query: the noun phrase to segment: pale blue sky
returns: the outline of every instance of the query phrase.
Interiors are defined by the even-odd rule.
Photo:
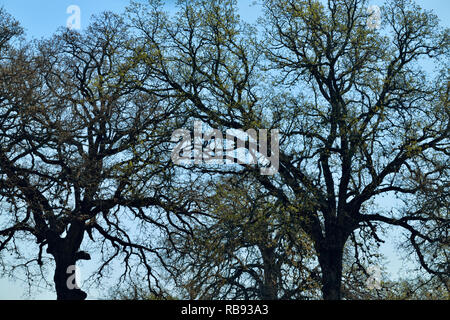
[[[60,27],[65,26],[69,15],[65,12],[70,5],[76,5],[80,7],[81,11],[81,28],[86,27],[89,23],[90,16],[105,11],[121,12],[129,2],[129,0],[42,0],[38,1],[26,0],[0,0],[0,8],[2,6],[20,22],[26,31],[28,38],[37,38],[48,37]],[[18,280],[12,281],[0,278],[0,299],[19,299],[28,298],[24,295],[26,292],[26,286]],[[439,17],[443,26],[449,27],[450,15],[450,1],[446,0],[417,0],[416,2],[424,8],[433,10]],[[390,261],[389,266],[389,271],[395,275],[401,268],[402,262],[395,252],[394,247],[392,243],[388,243],[381,248]],[[252,6],[253,0],[238,0],[242,18],[249,22],[253,22],[259,13],[257,7]],[[39,292],[33,291],[32,299],[54,299],[55,295],[52,291],[45,291]],[[100,292],[89,291],[91,299],[101,296]],[[388,207],[392,204],[390,199],[385,199],[386,203],[380,203],[381,206]],[[380,0],[374,0],[369,3],[380,5],[384,2]],[[176,0],[167,1],[168,6],[173,6]]]

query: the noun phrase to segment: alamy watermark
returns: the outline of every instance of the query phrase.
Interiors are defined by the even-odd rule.
[[[75,265],[71,265],[67,268],[66,273],[71,275],[67,278],[66,284],[68,289],[71,290],[77,289],[81,289],[81,275],[80,268]]]
[[[367,10],[367,14],[369,15],[367,19],[367,25],[370,30],[379,29],[381,25],[381,12],[380,7],[379,7],[376,5],[371,5]]]
[[[369,276],[365,283],[367,288],[370,290],[378,289],[377,290],[381,289],[381,268],[378,266],[372,266],[368,267],[367,272]]]
[[[227,129],[225,137],[218,129],[212,129],[207,132],[203,132],[203,122],[195,120],[193,137],[188,129],[178,129],[172,135],[172,142],[178,142],[172,151],[172,161],[176,164],[233,164],[237,163],[243,165],[259,165],[261,175],[273,175],[277,173],[279,168],[279,133],[278,129],[274,129],[270,130],[270,157],[268,154],[268,130],[259,128],[258,132],[254,129],[249,129],[246,131],[235,129]]]
[[[71,5],[66,9],[66,13],[71,15],[67,18],[66,24],[67,28],[71,30],[80,30],[81,28],[81,10],[79,6],[75,5]]]

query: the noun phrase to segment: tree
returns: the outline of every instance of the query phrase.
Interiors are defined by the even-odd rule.
[[[447,90],[448,84],[442,74],[432,80],[430,75],[420,69],[418,59],[428,57],[436,62],[448,52],[449,45],[448,30],[440,30],[435,16],[406,1],[391,1],[383,9],[383,24],[391,36],[384,36],[366,27],[365,1],[329,1],[327,6],[311,1],[270,1],[267,10],[271,23],[270,36],[273,45],[268,53],[274,67],[292,75],[289,79],[293,85],[302,83],[312,89],[313,95],[301,99],[305,112],[300,118],[297,127],[286,134],[308,138],[312,159],[299,159],[298,169],[288,170],[313,198],[314,208],[311,214],[317,217],[307,228],[314,240],[322,269],[324,298],[340,299],[342,249],[350,234],[361,226],[381,222],[401,227],[410,234],[410,239],[422,265],[429,272],[443,275],[447,272],[441,268],[431,269],[421,257],[421,251],[415,240],[435,244],[446,241],[441,232],[432,235],[420,229],[431,224],[448,224],[446,217],[425,215],[417,212],[367,213],[371,199],[383,194],[415,195],[429,183],[441,184],[448,176],[449,115]],[[312,175],[307,168],[313,165],[319,170]],[[323,125],[323,130],[312,125],[317,122]],[[375,226],[372,234],[377,238]]]
[[[448,241],[441,226],[448,226],[448,218],[442,215],[408,210],[399,207],[389,212],[374,208],[373,202],[384,195],[405,199],[414,198],[428,185],[440,185],[448,179],[449,119],[448,96],[448,70],[445,66],[438,74],[423,71],[420,63],[424,58],[439,66],[440,61],[448,61],[449,31],[440,29],[437,17],[407,0],[391,0],[382,8],[381,31],[368,27],[367,2],[358,0],[331,0],[324,3],[311,0],[265,0],[264,40],[258,41],[257,30],[240,22],[236,12],[235,1],[190,1],[181,1],[179,14],[172,21],[168,19],[155,30],[157,3],[151,1],[152,11],[141,5],[135,5],[131,10],[136,31],[142,35],[142,46],[149,52],[157,52],[156,59],[142,58],[150,71],[189,104],[192,117],[206,122],[213,128],[260,129],[279,128],[281,133],[280,169],[278,176],[263,176],[252,166],[244,165],[235,170],[217,169],[218,173],[233,173],[252,172],[261,185],[282,203],[286,212],[300,217],[301,227],[314,244],[322,272],[323,299],[341,299],[341,284],[344,247],[356,230],[367,228],[375,240],[382,241],[379,235],[380,225],[393,225],[405,231],[421,265],[428,272],[444,277],[448,274],[441,263],[431,266],[422,258],[424,245],[432,244],[442,248]],[[433,225],[439,226],[430,234],[424,230]]]
[[[11,264],[13,269],[21,265],[27,271],[48,262],[44,248],[55,264],[54,283],[58,299],[85,299],[87,295],[73,283],[72,274],[77,261],[91,259],[90,254],[82,249],[82,243],[94,249],[96,245],[103,261],[95,275],[101,278],[106,267],[115,257],[122,257],[124,262],[124,276],[136,266],[131,260],[138,259],[137,267],[143,267],[148,281],[158,294],[159,281],[150,265],[160,256],[151,239],[153,234],[164,231],[164,223],[169,223],[166,217],[171,212],[175,213],[170,223],[175,224],[184,212],[176,201],[165,197],[166,186],[170,184],[171,165],[168,147],[172,131],[179,126],[182,118],[177,111],[177,98],[162,98],[150,91],[138,91],[139,84],[156,82],[135,61],[134,41],[122,18],[111,13],[105,13],[97,18],[83,34],[63,29],[52,38],[20,50],[9,47],[8,40],[21,33],[18,25],[1,11],[1,49],[2,57],[0,69],[0,200],[1,206],[0,253],[15,252],[19,262],[4,259],[3,264]],[[137,231],[129,228],[130,220],[134,221]],[[32,239],[39,247],[33,252]]]
[[[403,279],[390,283],[389,288],[389,292],[385,295],[386,299],[395,300],[449,300],[449,292],[448,285],[441,282],[435,277],[427,278],[429,277],[419,277],[411,279]]]
[[[298,229],[298,223],[290,217],[286,216],[271,196],[258,188],[259,184],[246,177],[231,177],[205,184],[204,196],[201,202],[202,211],[208,213],[208,218],[202,219],[202,223],[193,227],[193,233],[175,240],[176,251],[172,251],[167,263],[171,265],[178,271],[175,275],[176,286],[190,299],[244,299],[269,300],[306,299],[317,296],[319,277],[316,260],[311,243]]]
[[[169,266],[172,250],[179,250],[179,262],[187,262],[193,272],[207,269],[210,279],[200,278],[191,283],[205,296],[271,297],[281,297],[294,288],[289,296],[299,297],[311,273],[300,258],[310,256],[309,244],[314,248],[321,273],[321,288],[323,299],[342,299],[342,275],[346,297],[367,294],[348,290],[352,283],[360,283],[381,239],[384,226],[399,227],[407,237],[405,246],[440,289],[448,289],[448,201],[450,122],[448,67],[449,31],[442,29],[436,16],[407,0],[389,0],[382,9],[381,30],[373,29],[365,0],[265,0],[263,25],[251,26],[240,21],[234,0],[178,1],[179,12],[173,18],[164,12],[160,0],[151,0],[146,4],[133,1],[124,17],[105,12],[83,34],[62,29],[52,39],[19,46],[13,40],[22,33],[18,23],[0,10],[0,248],[1,263],[6,266],[5,252],[14,252],[20,261],[11,267],[42,268],[49,259],[55,263],[54,281],[58,299],[82,299],[87,296],[80,288],[69,289],[70,270],[78,261],[90,259],[87,247],[98,249],[103,259],[96,276],[100,278],[111,261],[120,256],[124,260],[124,277],[143,268],[152,297],[165,294],[162,272],[177,280],[177,260]],[[171,162],[172,133],[197,121],[220,130],[269,130],[270,158],[261,143],[249,163],[240,161],[239,152],[223,154],[218,152],[219,139],[199,142],[194,136],[194,165]],[[239,250],[252,247],[247,276],[240,279]],[[247,195],[237,184],[222,185],[239,175],[250,178],[253,186]],[[283,265],[294,269],[300,283],[294,284],[278,280]],[[214,155],[222,155],[222,164],[199,164],[209,156],[198,149],[214,146]],[[393,210],[382,210],[375,205],[384,196],[396,201]],[[265,176],[254,163],[266,167],[269,159],[277,171]],[[427,72],[421,67],[424,60],[438,67],[438,72]],[[226,280],[216,291],[210,289],[219,279]],[[200,252],[189,255],[190,240]],[[226,262],[217,258],[223,251],[230,257]],[[245,140],[245,148],[253,144],[251,133]],[[234,211],[223,210],[223,205],[233,203]],[[288,228],[280,228],[279,221],[289,222]],[[211,230],[219,232],[215,237],[206,237]],[[237,144],[234,137],[224,144]],[[254,201],[256,210],[246,207]],[[219,251],[207,251],[213,244]],[[257,277],[251,270],[263,270]]]

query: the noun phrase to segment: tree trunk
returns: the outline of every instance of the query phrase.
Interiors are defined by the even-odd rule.
[[[84,233],[84,227],[83,222],[73,221],[65,239],[53,234],[48,236],[48,247],[47,252],[54,256],[56,265],[54,277],[54,282],[58,300],[85,300],[88,295],[80,289],[75,281],[76,267],[76,262],[79,260],[90,260],[91,258],[89,254],[83,251],[78,251],[82,242]]]
[[[262,255],[263,260],[264,272],[264,282],[261,289],[261,300],[278,300],[278,283],[279,271],[276,263],[275,252],[274,247],[260,247],[260,251]]]
[[[76,259],[75,255],[70,256],[64,253],[55,257],[56,267],[54,277],[55,286],[57,294],[57,300],[86,300],[87,294],[78,287],[75,282],[75,271]]]
[[[322,292],[324,300],[341,300],[341,288],[342,274],[343,252],[343,245],[339,242],[330,243],[332,241],[328,241],[327,245],[321,248],[319,254],[319,262],[321,267],[322,273]]]

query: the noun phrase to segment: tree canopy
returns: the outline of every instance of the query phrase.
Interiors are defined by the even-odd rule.
[[[61,29],[50,39],[17,44],[13,40],[23,34],[19,24],[4,11],[0,11],[0,231],[0,260],[4,266],[42,269],[49,259],[55,263],[54,281],[58,299],[84,299],[87,295],[79,288],[69,289],[67,268],[91,257],[86,248],[99,248],[103,259],[96,274],[101,279],[105,267],[118,257],[124,262],[123,276],[131,276],[132,269],[145,274],[152,297],[176,296],[200,299],[332,299],[373,297],[362,286],[387,228],[394,228],[404,235],[403,251],[416,259],[420,271],[428,276],[413,283],[416,289],[432,282],[438,297],[449,293],[448,227],[449,189],[450,185],[449,30],[442,28],[436,15],[407,0],[388,0],[382,8],[379,28],[372,28],[366,0],[262,0],[263,15],[253,26],[240,20],[235,0],[179,1],[176,15],[165,12],[161,1],[132,1],[123,16],[105,11],[83,32]],[[187,138],[195,146],[184,150],[194,163],[173,162],[174,132],[202,122],[201,135]],[[410,283],[390,284],[390,293],[377,292],[385,298],[412,297]],[[220,146],[239,146],[251,151],[259,129],[258,151],[246,155],[259,161],[242,162],[242,152],[219,152]],[[210,130],[247,132],[246,137],[220,137],[206,133]],[[385,196],[396,200],[392,210],[376,206]],[[205,162],[209,155],[199,149],[211,150],[219,162]],[[5,257],[4,252],[16,252],[18,264]],[[276,172],[266,170],[277,161]]]

